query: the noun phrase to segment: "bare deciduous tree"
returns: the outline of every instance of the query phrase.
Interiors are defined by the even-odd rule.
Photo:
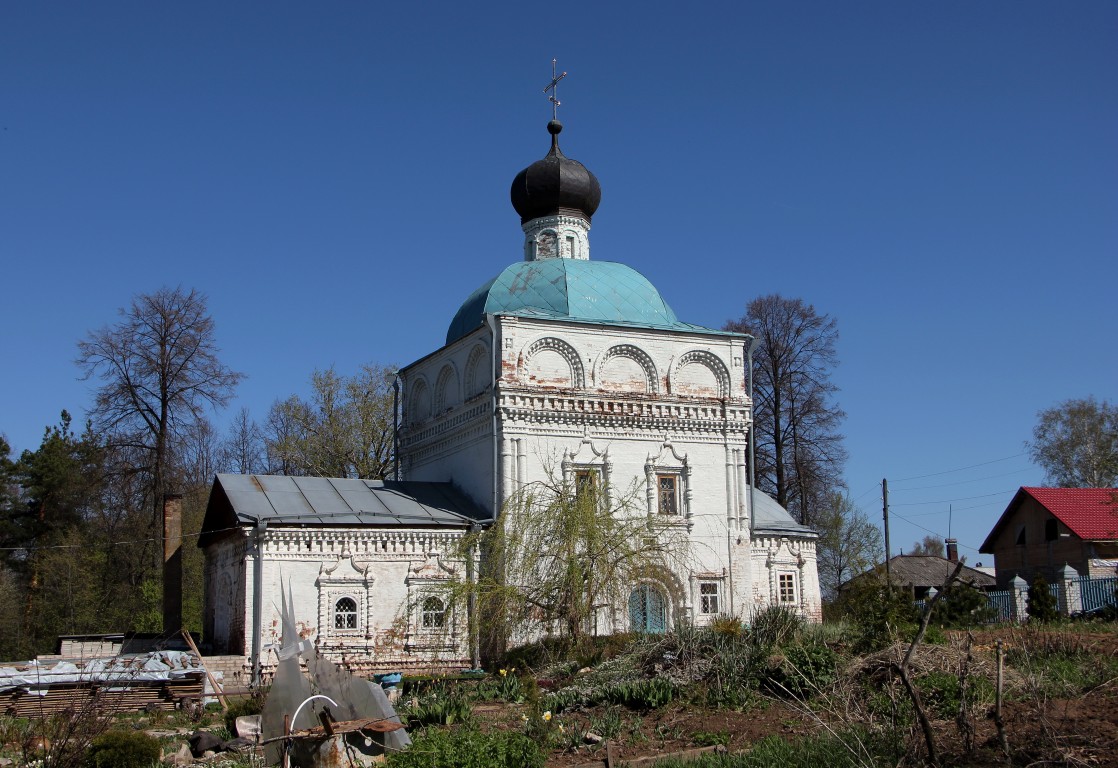
[[[228,435],[221,443],[219,455],[221,470],[242,474],[256,474],[266,470],[266,450],[263,430],[251,417],[248,409],[242,407],[234,418]]]
[[[175,442],[203,419],[206,410],[225,406],[243,375],[228,368],[219,360],[214,321],[208,312],[205,296],[193,289],[188,292],[178,286],[135,297],[129,307],[119,309],[119,321],[95,331],[78,344],[77,365],[84,371],[84,378],[100,380],[90,415],[110,445],[134,449],[142,453],[154,524],[160,515],[163,494],[169,490]]]
[[[367,363],[354,377],[341,376],[332,369],[314,372],[311,379],[313,391],[310,401],[294,395],[273,405],[267,420],[265,441],[272,470],[286,474],[337,477],[383,478],[391,469],[393,457],[393,369]]]
[[[725,324],[725,330],[748,333],[760,340],[755,360],[754,389],[754,426],[757,484],[805,525],[811,525],[828,502],[829,494],[843,485],[842,476],[846,453],[839,427],[846,414],[832,401],[837,388],[830,380],[831,371],[838,363],[836,348],[838,336],[836,320],[825,314],[819,315],[811,304],[774,294],[751,300],[743,317]]]
[[[851,578],[871,568],[879,562],[883,554],[882,533],[852,501],[847,493],[833,492],[829,495],[828,503],[816,517],[815,524],[820,536],[817,545],[817,564],[821,588],[825,599],[831,600],[836,597],[839,586]]]
[[[1118,481],[1118,408],[1105,401],[1099,402],[1090,396],[1082,399],[1070,399],[1054,407],[1040,411],[1033,432],[1033,441],[1027,444],[1032,460],[1045,470],[1047,481],[1059,487],[1079,487],[1102,488],[1115,486]]]

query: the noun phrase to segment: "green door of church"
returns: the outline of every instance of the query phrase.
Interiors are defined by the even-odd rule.
[[[629,598],[630,631],[659,634],[665,633],[667,628],[667,620],[666,601],[662,593],[654,587],[646,584],[638,587],[631,592]]]

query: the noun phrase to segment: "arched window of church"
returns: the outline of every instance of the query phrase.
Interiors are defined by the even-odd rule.
[[[422,628],[432,630],[444,628],[446,624],[446,605],[439,597],[428,597],[423,602],[421,608],[421,616]]]
[[[334,628],[341,630],[351,630],[357,628],[357,605],[354,599],[348,597],[344,597],[335,602],[334,617]]]
[[[629,598],[629,609],[630,631],[655,634],[664,634],[667,629],[667,601],[663,594],[656,587],[643,583],[631,592]]]

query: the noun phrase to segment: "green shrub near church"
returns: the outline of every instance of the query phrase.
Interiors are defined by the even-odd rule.
[[[160,760],[160,747],[157,739],[141,731],[109,731],[93,739],[84,761],[84,768],[149,768]]]

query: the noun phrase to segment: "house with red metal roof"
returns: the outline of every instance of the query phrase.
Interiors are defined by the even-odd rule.
[[[1029,582],[1038,571],[1052,584],[1069,564],[1082,576],[1097,578],[1118,576],[1118,488],[1052,488],[1020,487],[980,548],[981,553],[993,554],[998,585],[1005,589],[1017,574]]]

